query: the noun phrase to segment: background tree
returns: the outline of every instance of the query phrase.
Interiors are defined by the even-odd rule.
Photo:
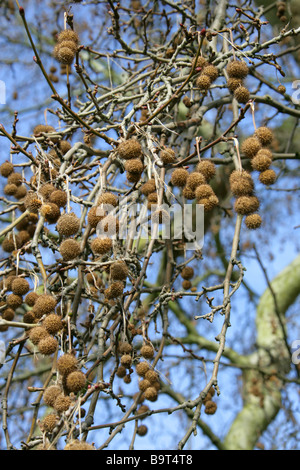
[[[300,261],[297,236],[299,185],[298,121],[300,114],[295,70],[299,67],[299,28],[293,16],[296,2],[240,2],[236,7],[227,2],[134,1],[24,2],[5,1],[1,7],[2,85],[6,90],[6,103],[2,105],[1,148],[1,338],[4,351],[1,370],[2,418],[1,449],[139,449],[211,449],[298,448],[298,356],[292,345],[299,336],[297,301],[300,291]],[[192,209],[189,222],[197,223],[196,209],[203,208],[204,245],[193,246],[186,230],[179,235],[174,230],[173,206]],[[278,254],[282,251],[286,260],[284,268]],[[166,238],[166,227],[173,228]]]

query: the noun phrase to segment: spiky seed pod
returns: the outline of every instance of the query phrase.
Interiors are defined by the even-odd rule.
[[[216,173],[216,168],[214,163],[207,159],[201,159],[201,161],[197,164],[196,171],[202,174],[206,179],[208,181],[214,177]]]
[[[122,341],[124,342],[120,342],[118,346],[118,351],[122,354],[130,354],[132,351],[132,345],[127,342],[128,341]]]
[[[47,133],[49,131],[49,127],[47,125],[41,124],[39,124],[35,126],[33,130],[33,135],[37,136],[38,135],[43,133]]]
[[[65,239],[61,244],[59,248],[59,251],[64,261],[69,261],[74,259],[78,257],[81,251],[81,248],[80,243],[73,239]]]
[[[110,205],[114,207],[117,207],[118,203],[118,199],[113,193],[109,192],[103,192],[99,197],[97,201],[97,205],[102,205],[100,204],[106,205]]]
[[[251,174],[244,170],[240,171],[238,170],[234,170],[231,174],[229,179],[230,187],[232,194],[236,197],[250,195],[252,195],[254,188],[254,183]]]
[[[141,174],[143,171],[144,167],[142,161],[139,159],[131,159],[127,161],[124,166],[126,171],[130,173],[137,174]]]
[[[9,291],[11,291],[12,281],[18,277],[14,274],[10,274],[12,273],[8,274],[10,275],[4,276],[3,281],[3,287],[4,287]]]
[[[47,406],[53,407],[55,401],[58,396],[61,395],[62,391],[60,386],[56,385],[52,385],[48,387],[47,387],[43,394],[43,400]]]
[[[63,47],[62,45],[58,44],[57,44],[54,49],[53,51],[53,55],[58,62],[65,65],[71,65],[74,59],[75,55],[75,53],[73,49],[68,47]]]
[[[213,195],[208,198],[205,198],[197,200],[197,203],[204,206],[204,210],[205,212],[209,212],[211,211],[218,205],[219,201],[216,195]]]
[[[141,178],[142,173],[139,173],[129,172],[127,170],[126,175],[127,181],[130,183],[138,183]]]
[[[178,168],[173,171],[171,177],[171,184],[174,186],[180,187],[184,187],[186,184],[189,174],[187,170],[182,168]]]
[[[36,292],[31,292],[27,294],[24,300],[24,301],[28,306],[33,307],[35,303],[39,296]]]
[[[147,426],[145,425],[140,425],[137,427],[137,431],[136,431],[139,436],[145,436],[147,434],[148,430]]]
[[[23,199],[27,194],[27,189],[25,185],[24,185],[17,186],[17,189],[14,195],[14,197],[18,200]]]
[[[58,342],[56,338],[50,335],[48,335],[48,336],[40,340],[37,346],[38,349],[41,354],[46,356],[54,354],[57,349],[58,345]]]
[[[77,32],[74,31],[69,29],[67,29],[62,31],[58,34],[57,41],[58,43],[62,43],[64,41],[71,41],[77,45],[79,44],[79,37],[77,33]]]
[[[148,202],[148,208],[151,208],[152,203],[153,204],[157,204],[158,200],[158,197],[156,192],[152,192],[154,193],[150,193],[147,198]]]
[[[26,209],[33,213],[38,213],[38,211],[42,205],[42,201],[41,200],[37,195],[37,194],[32,191],[29,191],[25,197],[23,202]]]
[[[261,145],[259,141],[256,137],[249,137],[245,139],[241,146],[241,150],[245,155],[247,157],[251,159],[252,158],[256,155],[261,148]]]
[[[170,148],[164,148],[160,153],[160,157],[161,161],[165,164],[169,164],[174,163],[176,159],[174,150]]]
[[[117,261],[111,265],[110,268],[110,276],[112,280],[117,281],[125,281],[128,275],[128,269],[127,264],[123,261]]]
[[[117,377],[122,378],[124,378],[126,376],[127,372],[126,368],[123,366],[119,366],[116,372]]]
[[[13,172],[8,176],[7,181],[8,184],[16,184],[14,185],[19,186],[21,185],[23,181],[23,177],[22,174],[15,172]]]
[[[53,224],[57,222],[60,216],[60,209],[57,205],[53,203],[47,202],[48,203],[42,205],[40,211],[41,215],[45,216],[45,221],[49,223],[49,224]]]
[[[200,91],[207,91],[210,87],[212,82],[209,76],[202,73],[201,75],[197,77],[196,82],[196,87],[200,89]]]
[[[1,163],[0,169],[0,173],[2,176],[7,178],[14,170],[14,167],[12,163],[7,161],[2,164]]]
[[[180,274],[183,279],[185,280],[189,280],[193,278],[194,274],[194,270],[193,268],[189,266],[185,266],[182,270]]]
[[[69,353],[66,353],[59,357],[57,361],[57,369],[59,373],[63,376],[66,376],[77,369],[78,362],[75,356]]]
[[[205,410],[205,413],[210,415],[215,414],[215,413],[217,409],[217,404],[214,402],[210,400],[206,402],[204,412]]]
[[[86,442],[77,440],[73,440],[67,444],[64,448],[63,450],[73,451],[78,450],[96,450],[94,446]]]
[[[156,401],[158,397],[158,393],[155,387],[151,386],[147,388],[143,394],[145,399],[150,401],[152,402]]]
[[[140,391],[144,392],[145,390],[151,386],[150,380],[149,382],[147,379],[144,379],[140,381],[139,382],[138,386]]]
[[[209,184],[202,184],[198,186],[197,186],[195,190],[195,196],[197,200],[205,198],[209,198],[210,196],[214,195],[214,192],[212,188]]]
[[[258,155],[258,153],[251,161],[251,165],[253,169],[253,170],[262,172],[263,171],[268,170],[272,163],[272,161],[269,157],[262,154]]]
[[[1,245],[3,250],[6,252],[10,253],[17,249],[18,249],[21,247],[20,238],[18,235],[19,234],[15,234],[9,233],[3,240],[2,245]]]
[[[117,148],[117,152],[120,158],[125,160],[134,159],[138,158],[142,156],[142,148],[140,144],[137,140],[133,139],[129,139],[120,143]]]
[[[148,363],[146,362],[139,362],[136,366],[136,372],[139,376],[144,377],[147,372],[148,371],[150,367]]]
[[[272,160],[273,160],[273,154],[271,150],[267,148],[263,148],[258,151],[257,156],[262,156],[267,157]]]
[[[123,354],[121,357],[120,361],[121,365],[128,369],[129,368],[131,367],[132,363],[132,358],[130,354]]]
[[[194,190],[188,186],[185,186],[182,191],[182,193],[183,197],[187,199],[187,200],[191,200],[195,199],[195,190]]]
[[[54,311],[57,304],[57,301],[55,297],[50,294],[43,294],[38,297],[33,307],[33,311],[37,318],[41,318],[44,315],[46,315]]]
[[[15,315],[15,311],[11,308],[6,308],[6,309],[2,311],[2,317],[3,319],[8,321],[12,321]]]
[[[115,299],[119,297],[123,294],[124,286],[123,282],[119,281],[115,281],[117,282],[114,282],[106,289],[104,293],[106,298],[110,300],[113,299]]]
[[[208,65],[208,64],[207,60],[203,57],[202,56],[198,56],[196,64],[196,69],[201,68],[203,68]],[[192,68],[195,62],[196,58],[195,57],[192,61]]]
[[[257,197],[255,196],[241,196],[236,199],[234,206],[234,210],[239,214],[243,215],[247,215],[252,213],[258,210],[259,206],[259,201]]]
[[[277,176],[276,175],[275,171],[271,169],[269,169],[260,173],[259,177],[259,181],[263,184],[268,186],[274,184],[276,181]]]
[[[83,389],[86,385],[87,380],[85,374],[81,371],[75,371],[68,374],[66,381],[66,385],[69,392],[77,393]]]
[[[249,73],[249,69],[246,63],[246,62],[239,60],[233,60],[227,65],[226,69],[229,77],[232,78],[245,79]]]
[[[104,215],[100,215],[98,214],[102,214],[103,210],[98,207],[100,206],[92,206],[88,212],[87,216],[87,220],[90,225],[92,228],[96,228],[98,224],[105,216]]]
[[[192,286],[192,285],[191,281],[187,280],[185,280],[182,282],[182,286],[184,290],[189,290]]]
[[[11,294],[6,297],[6,302],[7,306],[13,309],[16,309],[22,305],[23,301],[22,296],[14,294]]]
[[[4,194],[8,196],[14,196],[16,193],[18,188],[17,187],[15,184],[6,184],[4,187]]]
[[[248,215],[245,219],[245,223],[248,229],[257,229],[261,226],[262,222],[261,216],[258,214],[256,213]]]
[[[243,81],[241,79],[235,78],[229,78],[227,82],[227,86],[230,91],[233,92],[239,87],[243,85]]]
[[[91,243],[91,248],[94,254],[99,255],[103,255],[107,253],[111,250],[112,246],[112,241],[111,239],[107,237],[108,238],[95,238]]]
[[[38,191],[38,195],[42,197],[44,201],[48,200],[52,192],[55,191],[55,187],[50,183],[45,183],[40,187]]]
[[[158,381],[159,377],[157,373],[153,370],[148,370],[150,371],[147,371],[145,375],[145,379],[149,381],[150,383],[151,384],[152,384],[157,381]]]
[[[140,350],[140,354],[146,359],[152,359],[154,355],[154,350],[152,346],[146,344],[142,346]]]
[[[17,277],[12,283],[12,291],[14,294],[21,295],[21,296],[26,294],[29,292],[30,288],[30,286],[27,280],[23,278],[19,277]]]
[[[43,418],[39,425],[42,432],[53,432],[57,423],[58,423],[58,419],[59,419],[57,415],[53,413],[51,413]]]
[[[59,140],[59,144],[58,146],[62,154],[65,155],[72,147],[71,143],[65,140],[61,140],[60,142]]]
[[[119,220],[115,217],[114,216],[109,214],[103,218],[102,219],[99,223],[99,224],[98,228],[102,235],[107,235],[105,236],[111,237],[115,235],[119,232]]]
[[[135,414],[138,415],[140,420],[142,420],[146,418],[146,416],[143,417],[139,416],[149,411],[150,410],[148,406],[146,405],[142,405],[137,409]]]
[[[278,92],[282,94],[285,94],[286,92],[286,87],[283,85],[279,85],[277,89]]]
[[[77,233],[80,227],[80,220],[74,213],[70,213],[68,214],[64,214],[59,217],[56,228],[57,228],[58,233],[62,236],[67,237],[74,235]]]
[[[59,207],[65,207],[67,203],[67,194],[65,191],[58,189],[56,189],[50,194],[49,199],[50,202],[55,204]]]
[[[36,322],[36,319],[34,315],[31,311],[29,311],[25,313],[23,317],[23,322],[25,323],[32,324]]]
[[[244,86],[238,86],[234,91],[234,96],[237,101],[241,104],[245,104],[249,101],[250,97],[250,93],[248,89]]]
[[[211,82],[215,81],[218,77],[219,76],[219,72],[217,67],[213,65],[207,65],[203,70],[202,74],[206,75],[210,78]]]
[[[32,328],[31,328],[29,332],[29,338],[31,342],[35,345],[39,345],[37,344],[43,339],[49,336],[49,334],[45,328],[41,326],[37,326]]]
[[[188,177],[186,182],[186,186],[191,189],[195,191],[196,187],[202,184],[206,183],[206,181],[205,177],[202,173],[196,172],[192,172]]]
[[[150,194],[155,192],[156,191],[156,187],[155,180],[153,179],[151,179],[142,185],[140,190],[143,195],[147,196]]]
[[[42,324],[42,326],[46,329],[49,334],[54,335],[60,331],[63,327],[63,325],[62,320],[60,316],[54,313],[52,314],[47,315]]]
[[[72,404],[72,401],[70,397],[68,396],[63,395],[63,393],[62,393],[58,395],[53,405],[53,407],[59,414],[68,410]]]
[[[258,127],[255,131],[254,136],[259,140],[262,145],[263,146],[267,146],[271,144],[273,140],[273,133],[268,127],[264,126],[260,127]]]
[[[78,44],[77,46],[76,42],[68,40],[65,40],[58,43],[58,49],[62,49],[66,48],[71,50],[75,57],[75,54],[78,48]]]

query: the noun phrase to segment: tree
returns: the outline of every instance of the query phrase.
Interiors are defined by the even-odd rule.
[[[1,200],[1,337],[3,349],[1,385],[2,397],[2,449],[135,449],[139,448],[247,450],[257,448],[297,448],[298,418],[293,399],[298,394],[299,374],[297,348],[291,344],[300,337],[296,303],[300,292],[300,258],[297,252],[299,178],[298,123],[300,112],[294,72],[298,69],[300,28],[291,24],[293,4],[279,2],[260,6],[248,0],[235,7],[228,2],[123,1],[29,2],[3,2],[0,40],[7,46],[2,65],[7,103],[2,107]],[[289,263],[282,269],[270,262],[289,243]],[[254,280],[248,273],[255,260]]]

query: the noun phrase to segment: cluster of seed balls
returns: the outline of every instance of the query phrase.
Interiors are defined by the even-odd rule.
[[[124,166],[126,173],[127,181],[133,183],[137,183],[140,179],[144,169],[144,166],[142,158],[143,156],[142,148],[140,144],[136,139],[132,138],[132,139],[125,140],[120,143],[117,148],[117,153],[120,159],[124,161]]]
[[[45,416],[40,423],[40,429],[44,432],[52,432],[60,419],[60,415],[68,410],[74,403],[76,395],[86,387],[87,381],[85,374],[79,369],[78,361],[74,355],[70,353],[64,353],[57,361],[56,366],[59,377],[59,381],[55,384],[53,384],[46,388],[43,394],[43,400],[46,405],[54,409],[54,411]]]
[[[77,53],[79,43],[79,39],[78,35],[75,31],[68,29],[62,31],[58,34],[57,43],[53,51],[53,54],[56,60],[62,64],[71,65],[75,57],[76,51]]]
[[[243,60],[234,60],[230,61],[226,68],[228,76],[227,85],[228,89],[234,94],[234,96],[239,103],[244,104],[248,102],[250,98],[250,93],[246,86],[245,87],[244,81],[247,76],[249,72],[249,69],[247,65]]]
[[[195,70],[196,72],[200,71],[200,73],[196,79],[196,87],[200,89],[201,92],[207,92],[211,86],[214,81],[218,78],[219,72],[217,67],[211,64],[203,57],[199,56],[196,63]],[[194,66],[194,60],[192,64]]]
[[[215,393],[215,389],[212,387],[211,387],[208,392],[203,402],[205,406],[205,408],[204,410],[207,415],[210,415],[215,414],[215,413],[217,409],[217,404],[211,399],[214,397]]]

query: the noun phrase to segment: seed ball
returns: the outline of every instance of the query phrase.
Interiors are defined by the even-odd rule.
[[[81,371],[76,371],[69,373],[66,380],[66,384],[67,388],[70,392],[76,393],[83,389],[86,385],[87,380],[85,374]]]
[[[53,56],[62,64],[67,65],[71,65],[74,59],[75,55],[73,48],[65,47],[63,47],[59,44],[57,44],[54,49],[53,52]]]
[[[142,420],[146,418],[146,415],[145,417],[141,417],[139,416],[145,413],[150,410],[148,406],[146,405],[142,405],[137,409],[135,414],[138,415],[140,420]]]
[[[2,176],[7,178],[14,170],[14,167],[12,163],[7,161],[2,164],[1,163],[0,169],[0,173]]]
[[[142,161],[139,159],[129,159],[125,164],[125,170],[130,173],[137,174],[141,174],[143,171],[144,167]]]
[[[211,211],[218,205],[219,201],[216,195],[213,195],[208,198],[205,198],[197,200],[197,203],[204,206],[204,211],[207,212]]]
[[[217,409],[217,404],[214,402],[210,400],[206,402],[205,407],[205,413],[210,415],[215,414],[215,413]]]
[[[204,57],[200,56],[198,56],[196,63],[196,69],[199,68],[203,68],[208,65],[207,61]],[[196,59],[195,57],[192,61],[192,66],[193,68]]]
[[[193,278],[194,274],[194,270],[193,268],[189,266],[185,266],[182,270],[181,273],[181,277],[185,280],[189,280]]]
[[[38,297],[33,307],[33,311],[37,318],[41,318],[44,315],[51,314],[49,313],[53,312],[57,304],[57,301],[55,297],[49,294],[43,294]]]
[[[17,187],[15,184],[6,184],[3,190],[5,195],[10,196],[12,196],[16,194],[18,188]]]
[[[272,160],[273,160],[273,154],[271,150],[267,148],[263,148],[258,151],[257,156],[263,156],[268,158]]]
[[[252,195],[254,188],[254,183],[250,173],[244,170],[240,171],[238,170],[234,170],[231,174],[229,180],[231,190],[232,194],[236,197],[250,195]]]
[[[147,198],[148,202],[147,206],[150,211],[151,209],[152,204],[155,205],[156,205],[158,201],[158,197],[156,192],[152,192],[154,193],[150,193]]]
[[[260,173],[259,178],[259,180],[262,184],[267,185],[271,185],[275,183],[277,177],[275,171],[271,169],[269,169]]]
[[[13,251],[18,249],[22,246],[19,234],[11,233],[7,235],[6,236],[3,240],[2,245],[1,245],[3,250],[6,252],[13,252]]]
[[[140,436],[145,436],[147,434],[148,430],[147,426],[143,425],[139,425],[137,429],[137,434]]]
[[[207,184],[201,184],[195,189],[195,193],[196,199],[200,200],[198,199],[209,198],[212,194],[213,196],[214,192],[211,186]]]
[[[206,180],[203,174],[198,172],[192,172],[188,177],[186,182],[186,186],[194,191],[199,185],[207,183],[206,182]]]
[[[256,214],[251,214],[246,217],[245,219],[245,223],[248,229],[256,229],[260,227],[262,223],[262,220],[260,215],[255,213]]]
[[[60,216],[60,209],[56,204],[52,203],[48,203],[41,206],[40,213],[45,217],[45,221],[49,223],[49,224],[53,224],[57,222]]]
[[[40,428],[42,431],[43,432],[52,432],[54,429],[58,421],[58,417],[56,414],[52,413],[44,417],[42,421],[40,423]]]
[[[182,286],[184,290],[189,290],[192,286],[192,285],[191,281],[187,280],[185,280],[182,282]]]
[[[165,164],[169,164],[174,163],[176,159],[174,150],[170,148],[164,148],[160,153],[160,157],[161,161]]]
[[[143,195],[147,196],[150,194],[155,192],[156,191],[156,187],[155,180],[153,179],[151,179],[149,180],[141,186],[140,190]]]
[[[196,80],[196,87],[197,87],[202,91],[207,91],[210,87],[212,82],[209,76],[202,73]]]
[[[152,346],[150,345],[144,345],[141,347],[140,354],[146,359],[152,359],[154,355],[154,350]]]
[[[144,379],[140,381],[138,385],[139,386],[139,390],[143,392],[148,388],[151,386],[150,380],[149,382],[147,379]]]
[[[65,207],[67,203],[67,194],[65,191],[58,189],[57,189],[50,193],[49,200],[50,202],[55,204],[59,207]]]
[[[130,354],[124,354],[123,356],[122,354],[120,361],[122,366],[128,369],[129,368],[131,367],[132,363],[132,358]]]
[[[233,60],[227,65],[226,69],[229,77],[232,78],[245,79],[249,72],[249,69],[247,65],[244,61],[237,60]]]
[[[202,174],[206,179],[208,181],[214,177],[216,173],[216,168],[214,163],[206,159],[203,159],[197,164],[196,171]]]
[[[57,228],[58,233],[62,236],[67,237],[74,235],[77,233],[80,227],[80,219],[73,213],[69,213],[71,214],[64,214],[59,217],[56,228]]]
[[[113,282],[104,292],[105,297],[109,300],[118,298],[119,297],[123,294],[124,286],[123,282],[119,281],[115,281],[117,282]]]
[[[33,307],[35,303],[39,296],[36,292],[31,292],[27,294],[24,300],[24,301],[28,306]]]
[[[120,343],[119,343],[118,347],[118,351],[122,354],[128,354],[132,352],[132,345],[125,341]]]
[[[250,159],[254,157],[258,152],[261,148],[261,145],[259,141],[256,137],[250,137],[246,139],[243,141],[241,148],[242,153],[244,153],[246,157],[250,158]]]
[[[238,102],[238,103],[245,104],[249,101],[250,97],[250,93],[248,89],[247,88],[243,86],[238,86],[234,91],[234,96]]]
[[[110,266],[110,275],[112,280],[117,281],[125,281],[128,275],[128,268],[125,262],[121,261],[117,261],[119,262],[116,262]]]
[[[62,394],[61,388],[57,385],[52,385],[47,388],[46,389],[43,394],[43,399],[46,405],[53,407],[54,404],[57,397]]]
[[[142,153],[142,148],[140,144],[137,140],[133,139],[129,139],[120,143],[117,148],[117,152],[120,158],[125,160],[134,159],[141,157]]]
[[[187,179],[189,175],[188,171],[182,168],[178,168],[173,171],[171,178],[171,184],[174,186],[180,187],[184,187],[186,185]]]
[[[218,77],[219,76],[219,72],[217,67],[213,65],[207,65],[203,70],[203,74],[208,76],[210,78],[211,82],[215,81]]]
[[[48,128],[49,127],[43,124],[38,124],[38,125],[34,127],[33,131],[33,135],[37,136],[38,135],[43,133],[47,133]]]
[[[141,362],[136,365],[136,372],[139,376],[144,377],[145,375],[148,371],[150,367],[148,363],[146,362]]]
[[[239,214],[243,215],[247,215],[252,213],[258,210],[259,206],[259,201],[257,197],[255,196],[241,196],[236,199],[234,206],[235,211]]]
[[[119,366],[116,372],[116,375],[120,378],[124,378],[126,376],[127,372],[126,368],[123,366]]]
[[[99,223],[99,224],[98,228],[101,234],[101,235],[105,235],[109,237],[115,236],[118,233],[119,229],[119,222],[117,218],[112,215],[106,215]]]
[[[110,205],[114,207],[117,207],[118,203],[118,199],[117,198],[113,193],[109,192],[103,192],[98,199],[97,204],[98,205],[102,205],[100,204],[106,205]]]
[[[96,228],[98,224],[104,217],[104,215],[100,215],[98,214],[102,214],[103,211],[98,207],[100,206],[92,206],[88,212],[87,216],[87,220],[90,225],[92,228]]]
[[[241,79],[235,78],[229,78],[227,82],[227,86],[230,91],[233,92],[239,87],[243,85],[243,81]]]
[[[53,407],[57,412],[61,413],[67,411],[70,407],[72,403],[72,401],[70,397],[66,396],[61,393],[62,394],[58,395],[53,405]]]
[[[263,146],[267,146],[271,144],[273,140],[273,134],[271,130],[265,126],[261,126],[263,127],[258,127],[255,132],[254,135],[260,142]]]
[[[10,184],[15,184],[16,186],[20,186],[22,184],[23,180],[22,174],[16,172],[12,172],[8,177],[7,179],[7,183]]]
[[[23,317],[23,322],[25,323],[32,324],[36,322],[36,319],[33,313],[31,312],[33,311],[29,311],[25,313]]]
[[[42,202],[37,195],[37,194],[32,191],[29,191],[25,197],[23,202],[26,209],[33,213],[38,213],[38,211],[42,205]]]
[[[61,244],[59,248],[60,253],[64,261],[69,261],[74,259],[78,257],[81,251],[80,243],[73,239],[65,239]]]
[[[42,324],[42,326],[46,329],[49,334],[54,335],[59,332],[62,328],[63,326],[62,322],[61,317],[54,313],[53,314],[49,314],[44,320]]]
[[[41,326],[37,326],[35,327],[30,329],[29,334],[29,338],[31,342],[35,345],[38,345],[39,342],[49,336],[49,334],[45,328]]]
[[[183,197],[187,199],[187,200],[191,200],[195,199],[195,190],[194,190],[188,186],[185,186],[183,189],[182,193]]]
[[[110,251],[112,247],[112,241],[111,239],[107,237],[108,238],[95,238],[91,243],[91,248],[94,254],[104,255]]]
[[[27,189],[25,185],[19,185],[21,186],[17,186],[17,189],[14,195],[14,197],[18,200],[24,199],[27,194]]]
[[[41,186],[42,187],[38,190],[38,194],[43,197],[44,200],[48,200],[52,192],[55,191],[55,187],[50,183],[46,183]]]
[[[136,173],[128,172],[127,170],[126,175],[127,181],[130,183],[135,183],[139,182],[139,181],[141,178],[141,173]]]
[[[2,313],[2,317],[3,319],[8,321],[12,321],[15,315],[15,311],[11,308],[6,308]]]
[[[131,377],[129,373],[127,376],[126,374],[123,380],[125,384],[127,384],[131,383],[132,379],[131,381]]]
[[[282,94],[285,94],[286,92],[286,87],[283,85],[279,85],[277,89],[278,92]]]
[[[258,153],[251,161],[251,165],[253,169],[253,170],[262,172],[263,171],[268,170],[272,163],[272,160],[268,157],[262,154],[258,155]]]
[[[60,150],[64,156],[72,147],[72,146],[69,142],[65,140],[61,140],[60,142],[59,140],[59,145],[58,145]]]
[[[77,359],[71,354],[67,353],[63,355],[58,358],[57,363],[57,369],[59,373],[63,376],[66,376],[77,369],[77,365],[78,363]]]
[[[155,387],[151,386],[147,388],[144,393],[144,398],[152,402],[156,401],[158,397],[158,393]]]
[[[77,45],[79,44],[79,37],[77,33],[77,32],[74,31],[69,29],[67,29],[62,31],[58,34],[57,41],[58,43],[62,43],[64,41],[71,41]]]
[[[157,373],[153,370],[148,370],[145,375],[145,379],[149,381],[150,383],[151,384],[152,384],[157,381],[158,381],[159,377]]]
[[[58,346],[58,342],[56,338],[52,336],[48,335],[48,336],[40,340],[37,346],[40,353],[47,356],[52,354],[56,351]]]
[[[23,301],[22,296],[14,294],[11,294],[6,297],[6,302],[7,306],[13,309],[16,309],[22,305]]]
[[[30,288],[30,286],[27,280],[26,279],[17,277],[12,283],[12,291],[14,294],[21,295],[21,296],[26,294],[29,292]]]

